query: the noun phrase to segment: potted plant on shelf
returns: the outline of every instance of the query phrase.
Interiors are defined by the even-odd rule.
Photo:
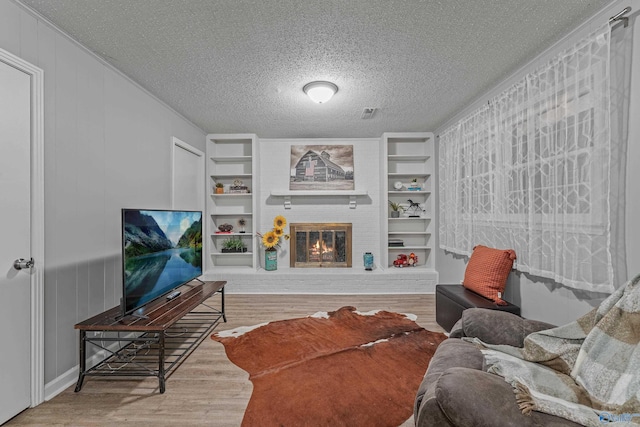
[[[235,237],[227,239],[223,242],[222,253],[239,253],[246,252],[247,249],[243,242],[240,238]]]
[[[215,184],[215,193],[218,194],[223,194],[224,192],[224,184],[219,182]]]
[[[391,211],[391,218],[399,218],[401,210],[403,213],[406,209],[400,204],[389,200],[389,204],[392,210]]]
[[[240,227],[239,233],[245,233],[245,229],[246,221],[244,218],[240,218],[238,221],[238,224]]]

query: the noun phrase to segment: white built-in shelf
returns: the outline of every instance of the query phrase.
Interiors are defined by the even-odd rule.
[[[298,191],[284,190],[276,190],[269,193],[274,197],[284,197],[284,209],[291,209],[292,204],[291,199],[295,197],[349,197],[349,207],[354,210],[357,206],[356,201],[357,196],[364,196],[368,195],[368,191],[358,190],[302,190]]]
[[[204,250],[208,253],[206,269],[218,273],[221,268],[230,271],[255,271],[257,240],[253,231],[256,229],[259,212],[256,193],[235,193],[225,192],[218,194],[213,190],[209,190],[210,197],[206,197],[206,208],[209,218],[206,231],[209,235]],[[207,134],[206,139],[206,175],[210,185],[222,183],[226,191],[237,180],[242,180],[249,189],[257,189],[256,184],[257,147],[258,139],[255,134]],[[230,238],[241,239],[245,244],[248,252],[222,252],[222,242]],[[232,233],[216,233],[224,222],[233,224]],[[246,233],[239,233],[243,228],[236,224],[239,219],[245,219]]]
[[[388,266],[387,269],[388,272],[394,274],[407,274],[413,271],[413,272],[420,271],[422,275],[424,271],[435,272],[435,269],[429,268],[425,265],[420,263],[423,260],[419,260],[419,263],[419,264],[414,266],[396,267],[392,265]]]
[[[403,194],[430,194],[431,192],[432,191],[422,190],[411,191],[409,190],[392,190],[387,192],[389,193],[387,194],[394,194],[392,195]]]
[[[390,250],[428,250],[432,249],[428,246],[420,245],[408,245],[406,246],[388,246],[389,251]]]
[[[387,235],[430,235],[431,233],[424,231],[392,231],[387,233],[389,234]]]
[[[220,252],[211,252],[211,255],[214,256],[247,256],[247,255],[251,256],[254,254],[251,252],[230,252],[226,253]]]
[[[211,157],[211,161],[218,163],[224,163],[228,162],[232,163],[241,162],[247,162],[252,161],[252,156],[222,156],[220,157]]]
[[[422,216],[420,217],[405,217],[393,218],[389,217],[388,219],[392,221],[402,221],[421,220],[426,220],[431,219],[430,217]]]
[[[219,197],[223,198],[228,197],[251,197],[253,193],[212,193],[211,196],[214,197]]]
[[[418,156],[410,155],[388,155],[388,157],[387,157],[389,161],[407,161],[424,162],[430,158],[430,156],[426,155],[416,155]]]
[[[252,178],[252,174],[245,173],[237,174],[231,174],[223,173],[225,174],[218,173],[214,173],[210,175],[212,176],[211,177],[215,179],[218,178],[225,179],[246,178]]]
[[[433,241],[431,231],[435,224],[432,214],[435,210],[435,201],[432,195],[436,190],[432,177],[436,170],[434,151],[434,135],[430,132],[395,132],[382,134],[381,184],[383,198],[380,205],[382,214],[381,235],[381,248],[387,248],[381,252],[381,265],[388,265],[390,270],[404,275],[408,271],[434,271]],[[415,252],[419,255],[418,266],[402,268],[393,267],[393,261],[399,254]],[[389,202],[399,202],[406,210],[398,217],[390,217]],[[406,246],[397,246],[389,245],[389,240],[401,240]],[[408,199],[412,200],[413,209],[408,209]],[[399,190],[395,187],[398,182],[403,185]],[[420,209],[415,209],[416,203]],[[420,215],[410,217],[411,214]]]
[[[419,173],[389,173],[386,175],[390,178],[420,178],[425,179],[431,176],[431,174]]]

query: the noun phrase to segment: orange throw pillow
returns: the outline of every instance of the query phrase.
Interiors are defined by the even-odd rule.
[[[474,247],[473,251],[465,271],[463,286],[468,289],[485,297],[493,301],[499,305],[504,305],[508,304],[500,298],[503,295],[507,279],[516,258],[515,251],[510,249],[506,250],[495,249],[480,245]]]

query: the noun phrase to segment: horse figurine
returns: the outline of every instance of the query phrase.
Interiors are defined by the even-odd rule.
[[[411,210],[413,213],[413,215],[408,215],[411,217],[418,217],[421,215],[417,214],[423,210],[420,204],[421,203],[414,202],[410,199],[406,200],[409,202],[409,206],[406,210]]]

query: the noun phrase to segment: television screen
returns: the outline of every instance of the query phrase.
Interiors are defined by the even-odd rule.
[[[168,293],[175,288],[194,279],[202,274],[202,211],[157,210],[122,209],[123,273],[123,315],[129,314],[149,302]]]

